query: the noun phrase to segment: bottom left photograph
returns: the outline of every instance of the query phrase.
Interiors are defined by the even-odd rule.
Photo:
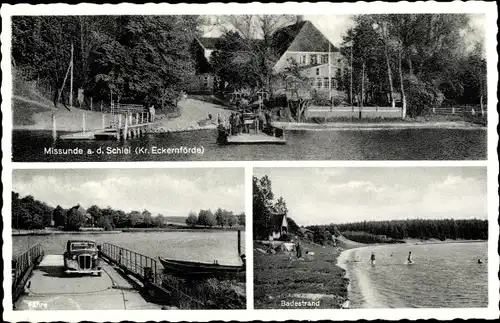
[[[246,309],[245,213],[244,168],[168,168],[164,169],[19,169],[12,172],[12,299],[14,310],[117,310],[174,309]]]

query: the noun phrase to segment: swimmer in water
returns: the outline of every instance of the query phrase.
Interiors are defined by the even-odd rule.
[[[478,264],[482,264],[484,262],[480,259],[478,259]]]
[[[408,263],[412,263],[411,256],[411,252],[410,250],[408,256],[407,261]]]
[[[373,252],[372,251],[370,259],[372,266],[375,262],[375,256]]]

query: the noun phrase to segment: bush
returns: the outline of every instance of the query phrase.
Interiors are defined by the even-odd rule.
[[[406,97],[408,110],[407,109],[408,116],[415,117],[430,113],[433,107],[440,107],[444,100],[444,94],[432,85],[416,78],[415,76],[410,76],[405,77],[404,84]]]

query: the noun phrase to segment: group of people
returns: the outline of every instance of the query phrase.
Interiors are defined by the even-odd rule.
[[[233,135],[240,134],[243,132],[244,128],[244,121],[243,114],[240,112],[232,112],[229,117],[230,131],[232,136]]]
[[[409,264],[413,263],[411,252],[410,250],[407,258],[407,263]],[[374,252],[372,252],[370,257],[370,261],[373,266],[375,263],[375,256]],[[393,253],[391,253],[391,258],[393,255]]]

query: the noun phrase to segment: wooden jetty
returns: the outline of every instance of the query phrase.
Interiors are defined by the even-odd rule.
[[[65,134],[58,137],[56,131],[56,121],[53,115],[53,135],[55,139],[70,140],[91,140],[95,139],[106,140],[125,140],[139,137],[146,133],[148,133],[150,128],[154,123],[150,121],[150,113],[136,108],[135,111],[130,109],[124,110],[126,109],[119,110],[115,108],[112,114],[107,115],[103,114],[102,117],[102,128],[100,129],[87,130],[85,126],[85,114],[82,115],[82,131],[80,132]]]
[[[65,275],[63,255],[45,255],[40,245],[35,245],[13,260],[12,283],[12,290],[14,310],[130,310],[165,309],[170,293],[161,286],[161,276],[157,271],[156,260],[120,247],[105,243],[101,248],[100,255],[103,272],[101,276],[82,275],[69,277]]]

